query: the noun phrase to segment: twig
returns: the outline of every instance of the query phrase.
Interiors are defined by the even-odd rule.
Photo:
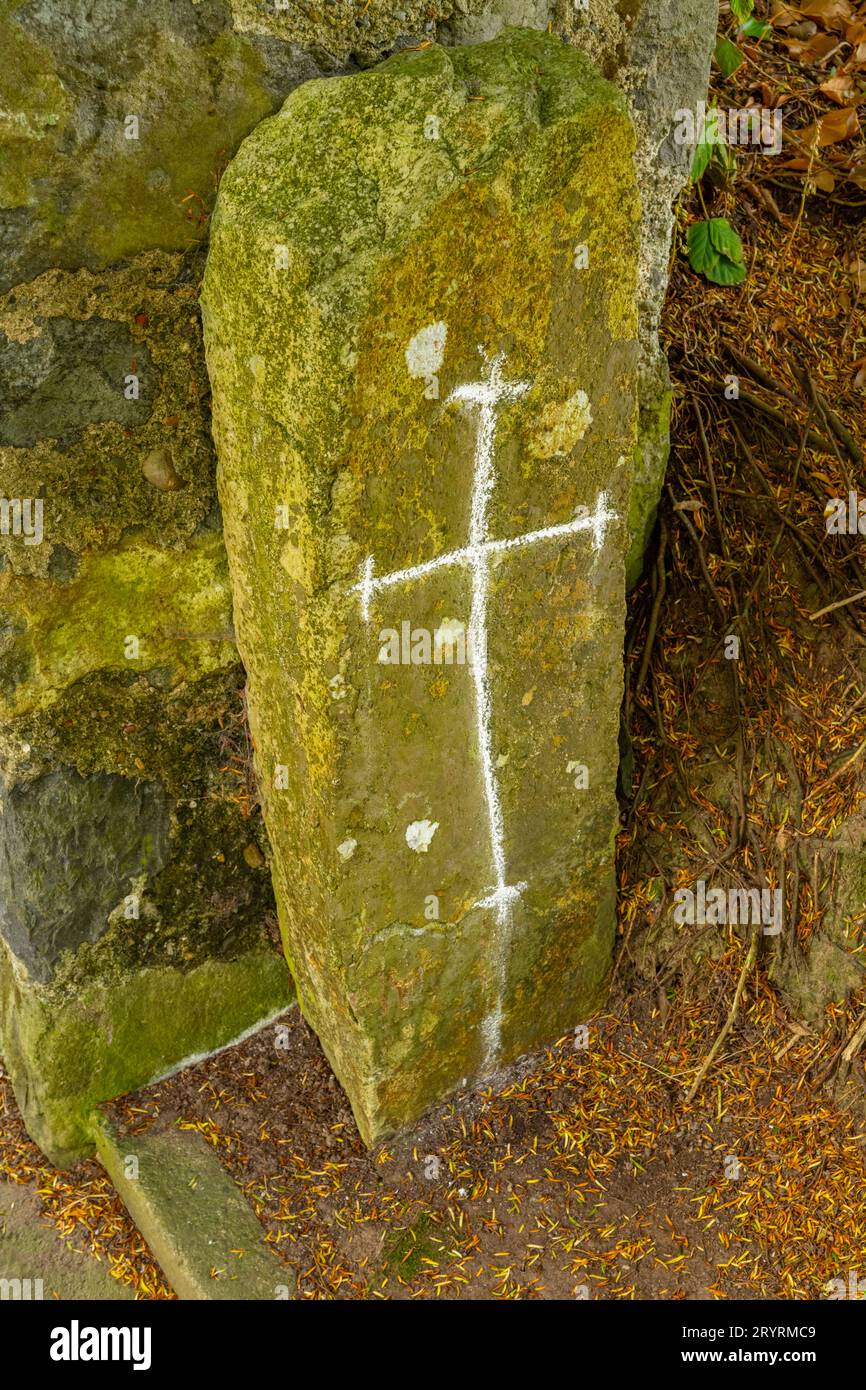
[[[858,445],[845,424],[838,415],[829,405],[825,397],[814,384],[808,371],[799,367],[796,363],[792,363],[792,367],[798,378],[814,395],[823,413],[830,428],[847,450],[853,462],[859,465],[863,463],[863,455]]]
[[[812,790],[813,795],[816,791],[823,790],[834,782],[848,770],[862,755],[866,749],[866,739],[858,747],[853,754],[830,775],[815,786]]]
[[[752,407],[771,419],[778,428],[788,435],[794,432],[795,427],[789,418],[750,392],[740,389],[737,400]],[[833,443],[814,430],[810,429],[807,435],[807,445],[824,453],[832,455],[836,452]]]
[[[748,955],[742,968],[728,1016],[710,1051],[705,1059],[693,1084],[686,1098],[686,1104],[691,1104],[714,1059],[734,1025],[747,978],[756,960],[761,925],[756,924],[753,928]]]
[[[862,590],[857,593],[847,598],[840,600],[810,614],[809,617],[813,621],[829,613],[866,597],[866,590]]]

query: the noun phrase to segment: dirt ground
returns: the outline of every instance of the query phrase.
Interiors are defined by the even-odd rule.
[[[112,1301],[135,1298],[132,1288],[112,1278],[106,1263],[93,1258],[89,1251],[69,1247],[52,1224],[46,1221],[39,1197],[29,1186],[0,1181],[0,1279],[21,1281],[22,1296],[29,1300],[78,1299],[89,1301]]]
[[[280,1254],[298,1270],[300,1296],[310,1298],[613,1298],[668,1299],[821,1297],[829,1280],[861,1266],[866,1245],[866,1126],[839,1114],[800,1080],[817,1039],[793,1035],[768,991],[758,991],[724,1059],[723,1077],[690,1106],[682,1103],[682,1076],[700,1044],[711,1041],[715,1024],[701,1000],[680,999],[665,1020],[645,990],[590,1024],[587,1039],[570,1037],[531,1056],[495,1086],[459,1095],[410,1137],[367,1153],[315,1037],[296,1011],[244,1044],[114,1107],[131,1129],[167,1124],[198,1129],[245,1191]]]

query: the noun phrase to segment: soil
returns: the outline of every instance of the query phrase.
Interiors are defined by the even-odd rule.
[[[245,1043],[113,1106],[114,1115],[131,1129],[175,1125],[198,1128],[247,1195],[278,1252],[297,1270],[302,1298],[685,1299],[825,1296],[828,1280],[860,1264],[866,1220],[866,1156],[856,1120],[797,1084],[815,1038],[795,1036],[764,990],[759,989],[723,1057],[723,1080],[686,1105],[683,1062],[714,1037],[714,1020],[697,1000],[683,998],[667,1016],[643,990],[591,1024],[585,1050],[571,1037],[525,1058],[491,1087],[461,1093],[410,1135],[367,1152],[316,1038],[296,1009]]]

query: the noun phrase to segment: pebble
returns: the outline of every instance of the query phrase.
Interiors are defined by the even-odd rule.
[[[182,485],[182,481],[175,469],[169,451],[160,448],[152,451],[146,456],[141,466],[144,477],[151,485],[161,491],[171,491],[178,490]]]

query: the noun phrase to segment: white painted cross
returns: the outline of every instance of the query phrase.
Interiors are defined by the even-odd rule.
[[[479,415],[475,449],[468,545],[423,563],[382,575],[374,575],[374,559],[370,555],[363,566],[361,578],[351,591],[359,593],[363,619],[369,621],[372,595],[382,590],[421,579],[441,569],[462,565],[470,571],[472,586],[468,650],[474,685],[477,737],[489,823],[490,848],[495,878],[491,891],[477,901],[476,906],[494,909],[499,928],[508,928],[512,906],[528,884],[508,884],[503,816],[493,762],[491,742],[491,699],[487,655],[487,607],[490,562],[497,555],[546,541],[552,541],[587,530],[592,532],[594,550],[600,550],[607,525],[617,515],[608,509],[606,492],[599,493],[594,513],[589,514],[585,507],[569,522],[536,530],[510,539],[496,540],[488,538],[488,507],[495,481],[494,452],[496,409],[501,402],[517,400],[530,389],[531,382],[504,382],[501,375],[504,353],[488,359],[481,348],[486,370],[481,380],[456,388],[446,400],[478,407]],[[494,1060],[499,1047],[506,960],[504,941],[498,959],[500,999],[484,1026],[488,1044],[488,1060]]]

